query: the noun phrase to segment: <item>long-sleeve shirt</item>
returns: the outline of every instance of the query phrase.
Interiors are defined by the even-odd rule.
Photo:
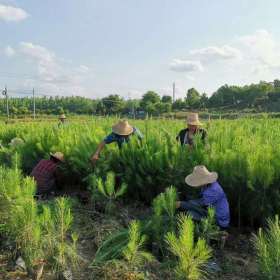
[[[106,143],[104,144],[109,144],[115,142],[117,142],[118,146],[121,147],[123,143],[128,143],[131,135],[136,135],[140,141],[143,137],[142,133],[135,127],[133,127],[133,131],[132,134],[126,136],[120,135],[117,134],[112,132],[112,133],[105,137],[103,141]]]
[[[180,141],[180,143],[182,146],[185,145],[193,145],[193,140],[189,133],[189,128],[185,128],[187,129],[182,129],[179,133],[176,138],[177,141]],[[201,135],[201,139],[204,143],[207,136],[207,132],[203,129],[202,128],[198,128],[194,135],[199,134]]]
[[[230,222],[230,215],[229,204],[226,195],[218,182],[214,182],[214,183],[208,185],[202,188],[201,194],[202,196],[201,200],[204,206],[212,206],[215,210],[217,222],[221,227],[228,227]]]
[[[35,179],[37,186],[37,193],[41,193],[49,191],[55,186],[55,175],[57,168],[57,164],[55,163],[51,160],[42,159],[34,168],[31,173],[31,176]]]

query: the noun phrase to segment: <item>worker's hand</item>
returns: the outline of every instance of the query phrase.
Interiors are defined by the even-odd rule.
[[[99,155],[98,154],[94,154],[91,158],[92,164],[94,164],[98,161],[99,157]]]
[[[181,201],[176,201],[176,209],[180,208],[181,204]]]

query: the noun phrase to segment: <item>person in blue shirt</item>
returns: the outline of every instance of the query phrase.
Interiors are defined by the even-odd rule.
[[[216,221],[220,229],[224,230],[229,227],[230,219],[230,215],[229,204],[226,195],[223,190],[221,186],[217,181],[219,175],[215,172],[209,172],[205,166],[201,165],[195,167],[192,174],[188,175],[185,180],[188,185],[192,187],[201,188],[201,198],[187,201],[179,201],[176,203],[176,207],[186,211],[195,220],[200,220],[207,216],[207,207],[211,206],[215,209]]]
[[[96,151],[91,158],[92,162],[95,163],[99,158],[99,156],[101,152],[104,148],[106,144],[110,144],[114,142],[116,142],[119,148],[121,148],[123,144],[129,142],[130,138],[132,135],[136,135],[140,141],[143,137],[142,133],[137,129],[137,128],[130,125],[127,120],[122,120],[115,124],[112,128],[112,133],[106,136],[103,140],[98,146]]]

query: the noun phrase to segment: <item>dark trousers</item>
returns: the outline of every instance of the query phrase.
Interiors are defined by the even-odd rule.
[[[207,211],[199,198],[196,200],[182,201],[179,208],[185,211],[191,216],[193,220],[199,221],[204,218],[207,217]]]

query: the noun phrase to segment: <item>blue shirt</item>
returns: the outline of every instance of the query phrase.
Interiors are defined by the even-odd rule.
[[[229,226],[230,221],[230,217],[229,204],[226,195],[218,182],[214,182],[214,183],[202,188],[201,194],[202,196],[202,200],[203,204],[207,206],[211,206],[215,209],[216,217],[218,225],[225,228]]]
[[[109,144],[115,142],[118,144],[119,148],[121,148],[122,144],[125,143],[129,142],[129,139],[131,135],[136,135],[140,141],[143,137],[142,133],[135,127],[133,127],[133,131],[132,134],[124,136],[123,135],[119,135],[113,132],[104,138],[104,140],[105,144]]]

